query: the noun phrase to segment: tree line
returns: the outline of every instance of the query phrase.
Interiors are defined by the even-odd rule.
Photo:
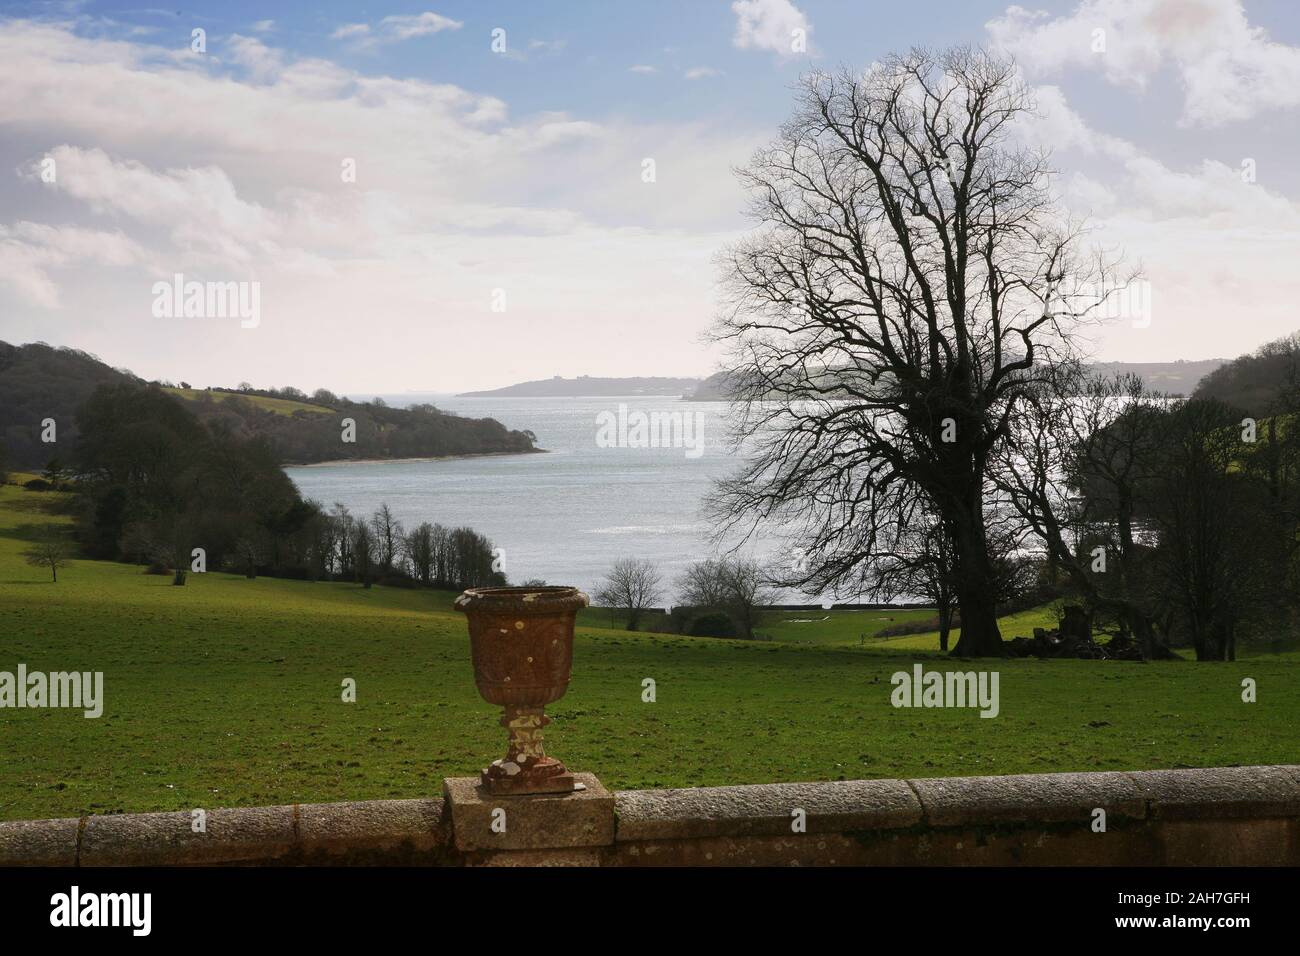
[[[468,527],[450,528],[425,521],[407,532],[385,502],[368,518],[352,515],[342,503],[336,503],[328,513],[315,504],[316,516],[307,545],[307,558],[317,576],[358,581],[368,588],[375,582],[402,585],[415,584],[438,588],[461,590],[466,588],[507,585],[499,552],[488,538]]]
[[[506,583],[490,540],[469,528],[448,528],[426,522],[407,532],[385,504],[369,517],[354,516],[340,503],[329,509],[300,495],[265,438],[234,433],[219,421],[202,422],[184,402],[157,386],[131,381],[100,386],[77,411],[75,421],[81,437],[71,464],[60,466],[56,477],[75,490],[74,536],[88,557],[141,563],[156,573],[172,573],[175,584],[183,584],[191,570],[229,570],[253,577],[261,574],[297,578],[354,580],[368,588],[375,582],[456,588]],[[50,545],[40,559],[58,575]]]
[[[189,390],[188,382],[179,382],[182,400],[203,422],[221,428],[237,439],[262,438],[280,463],[303,463],[339,459],[420,457],[537,451],[533,434],[510,429],[495,420],[462,417],[428,404],[392,409],[380,399],[360,403],[321,388],[310,396],[298,388],[257,389],[243,382],[238,389]],[[114,369],[88,352],[36,343],[17,346],[0,341],[0,443],[12,468],[40,469],[54,456],[71,464],[82,438],[77,413],[99,386],[151,384],[163,390],[176,387],[167,382],[147,383],[126,369]],[[289,415],[258,402],[262,398],[290,400],[304,404]],[[46,422],[54,422],[57,440],[50,442]],[[344,418],[355,423],[344,441]]]
[[[1300,392],[1295,379],[1270,400],[1274,415],[1261,420],[1214,398],[1175,400],[1148,391],[1136,377],[1081,378],[1077,369],[1062,366],[1018,416],[1013,430],[1019,441],[1006,451],[996,478],[1001,497],[1086,614],[1085,624],[1098,625],[1121,641],[1136,641],[1144,658],[1167,656],[1171,647],[1192,647],[1197,660],[1234,660],[1241,639],[1268,642],[1293,632],[1300,606],[1300,478]]]
[[[673,632],[698,636],[754,638],[765,608],[775,602],[775,592],[770,585],[771,575],[763,565],[753,559],[730,557],[705,559],[691,564],[676,581],[677,604],[666,617],[666,627]],[[647,559],[628,557],[617,560],[597,587],[594,596],[597,603],[623,615],[627,630],[638,630],[646,620],[650,611],[661,606],[665,593],[662,572]]]
[[[294,388],[240,391],[202,390],[190,403],[201,419],[220,424],[234,433],[265,438],[281,462],[295,464],[337,460],[431,457],[479,454],[516,454],[536,451],[534,435],[527,431],[510,430],[493,418],[477,419],[458,416],[426,403],[403,408],[390,407],[379,398],[360,403],[320,389],[310,397]],[[312,407],[295,410],[290,414],[255,404],[250,395],[301,401]]]

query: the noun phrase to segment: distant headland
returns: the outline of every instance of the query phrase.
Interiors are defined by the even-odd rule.
[[[593,397],[622,396],[667,396],[680,397],[693,392],[703,381],[699,377],[594,377],[585,375],[574,378],[555,377],[519,383],[495,389],[460,393],[456,397],[466,398],[503,397]]]

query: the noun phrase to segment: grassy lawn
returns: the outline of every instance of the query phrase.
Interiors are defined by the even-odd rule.
[[[240,397],[254,405],[286,416],[298,411],[304,411],[313,414],[331,415],[335,414],[334,410],[322,406],[293,400],[250,394],[241,394],[236,396],[232,393],[175,387],[164,387],[164,391],[190,401],[200,401],[205,394],[210,396],[214,402],[223,402],[233,397]]]
[[[479,698],[473,684],[464,619],[449,609],[449,593],[194,574],[183,589],[128,565],[78,560],[55,583],[20,558],[24,540],[61,496],[0,487],[0,671],[101,670],[105,676],[105,712],[97,721],[70,710],[0,709],[0,819],[219,806],[423,796],[439,792],[442,776],[471,774],[505,749],[497,711]],[[845,612],[818,623],[795,623],[824,613],[782,612],[766,630],[782,640],[761,643],[637,634],[585,625],[578,632],[574,676],[568,695],[550,708],[549,748],[575,769],[594,771],[612,788],[1295,762],[1300,721],[1300,663],[1293,654],[1222,664],[1010,660],[959,664],[940,659],[934,634],[857,644],[859,634],[905,612]],[[974,710],[892,709],[890,675],[919,661],[933,668],[996,668],[1001,674],[1001,716],[982,720]],[[1240,680],[1249,675],[1259,683],[1259,703],[1240,703]],[[1030,615],[1004,623],[1004,636],[1028,632]],[[356,679],[358,702],[341,703],[341,681]],[[642,679],[657,682],[657,703],[642,703]]]

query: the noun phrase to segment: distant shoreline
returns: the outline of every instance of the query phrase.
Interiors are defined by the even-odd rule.
[[[282,468],[305,468],[352,464],[377,464],[403,462],[427,462],[527,455],[539,453],[548,453],[548,449],[536,448],[529,451],[510,452],[465,453],[452,455],[434,456],[379,458],[349,459],[339,459],[306,463],[282,463]]]

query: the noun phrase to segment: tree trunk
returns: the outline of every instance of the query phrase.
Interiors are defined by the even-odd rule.
[[[1003,652],[1001,637],[997,622],[994,592],[994,571],[988,555],[981,499],[982,491],[977,482],[968,501],[968,507],[952,531],[955,573],[955,593],[957,608],[961,615],[960,635],[952,654],[959,657],[1001,657]]]
[[[958,657],[1000,657],[1003,651],[1000,631],[997,623],[996,610],[990,587],[971,586],[963,585],[958,591],[958,607],[962,618],[959,638],[951,654]]]
[[[1202,661],[1210,659],[1207,650],[1206,640],[1201,627],[1194,620],[1191,627],[1192,633],[1192,640],[1195,654],[1197,661]]]
[[[946,653],[949,649],[949,645],[952,617],[951,604],[945,603],[939,607],[938,611],[939,615],[939,636],[940,650]]]
[[[1152,623],[1149,617],[1135,610],[1127,618],[1126,625],[1132,632],[1134,636],[1143,660],[1151,660],[1157,656],[1157,641]]]
[[[1209,659],[1217,661],[1228,660],[1229,627],[1223,620],[1216,620],[1212,625],[1210,630],[1209,651]]]

